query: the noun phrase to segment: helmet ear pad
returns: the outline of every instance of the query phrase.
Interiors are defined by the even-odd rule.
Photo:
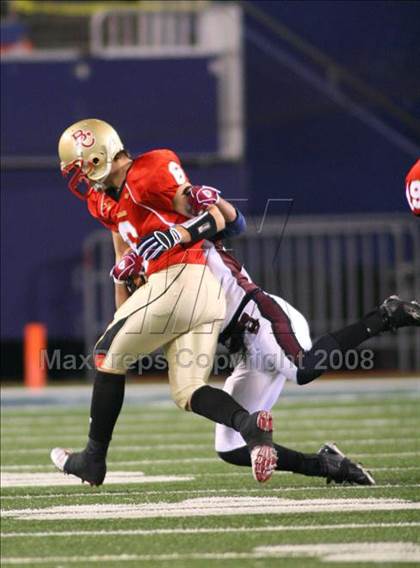
[[[109,156],[107,160],[107,153],[104,148],[92,152],[88,155],[86,160],[87,164],[87,169],[88,171],[87,176],[90,180],[100,182],[104,181],[111,171],[112,165],[112,160]]]
[[[90,156],[89,159],[96,168],[100,162],[101,158],[97,155],[95,154]]]

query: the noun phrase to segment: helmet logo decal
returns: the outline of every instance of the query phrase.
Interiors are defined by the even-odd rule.
[[[88,130],[84,130],[80,129],[78,130],[72,134],[72,136],[75,141],[77,145],[80,145],[86,148],[88,148],[92,147],[95,143],[95,138],[92,132]]]

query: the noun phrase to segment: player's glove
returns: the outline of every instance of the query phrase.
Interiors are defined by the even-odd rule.
[[[111,270],[110,275],[113,279],[115,283],[123,283],[127,282],[131,278],[137,276],[142,273],[143,265],[142,258],[134,251],[130,251],[129,253],[125,254],[117,264],[115,264]]]
[[[217,204],[220,198],[220,191],[210,186],[202,185],[200,186],[191,186],[187,195],[189,204],[194,215],[198,215],[212,205]]]
[[[144,261],[147,261],[159,258],[163,253],[180,243],[181,239],[181,235],[176,228],[173,227],[166,231],[155,231],[143,237],[137,249],[138,254],[142,257]]]

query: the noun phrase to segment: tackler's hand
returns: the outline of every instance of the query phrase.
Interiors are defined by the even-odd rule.
[[[115,283],[123,283],[127,281],[132,277],[138,276],[142,273],[143,267],[143,261],[141,257],[134,251],[130,251],[129,253],[124,254],[119,262],[113,266],[111,270],[110,275],[113,279]]]
[[[144,261],[147,261],[159,258],[163,253],[172,248],[181,242],[181,234],[175,227],[171,227],[168,231],[155,231],[143,237],[137,249],[138,254],[142,257]]]
[[[194,215],[198,215],[202,212],[208,209],[211,205],[215,205],[219,202],[221,192],[217,189],[213,187],[204,185],[198,186],[191,186],[187,194],[188,198],[188,202]]]

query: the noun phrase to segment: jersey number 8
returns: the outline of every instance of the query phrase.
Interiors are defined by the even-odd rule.
[[[178,185],[180,185],[184,184],[187,180],[185,173],[181,166],[177,163],[173,161],[171,161],[168,165],[168,169]]]

